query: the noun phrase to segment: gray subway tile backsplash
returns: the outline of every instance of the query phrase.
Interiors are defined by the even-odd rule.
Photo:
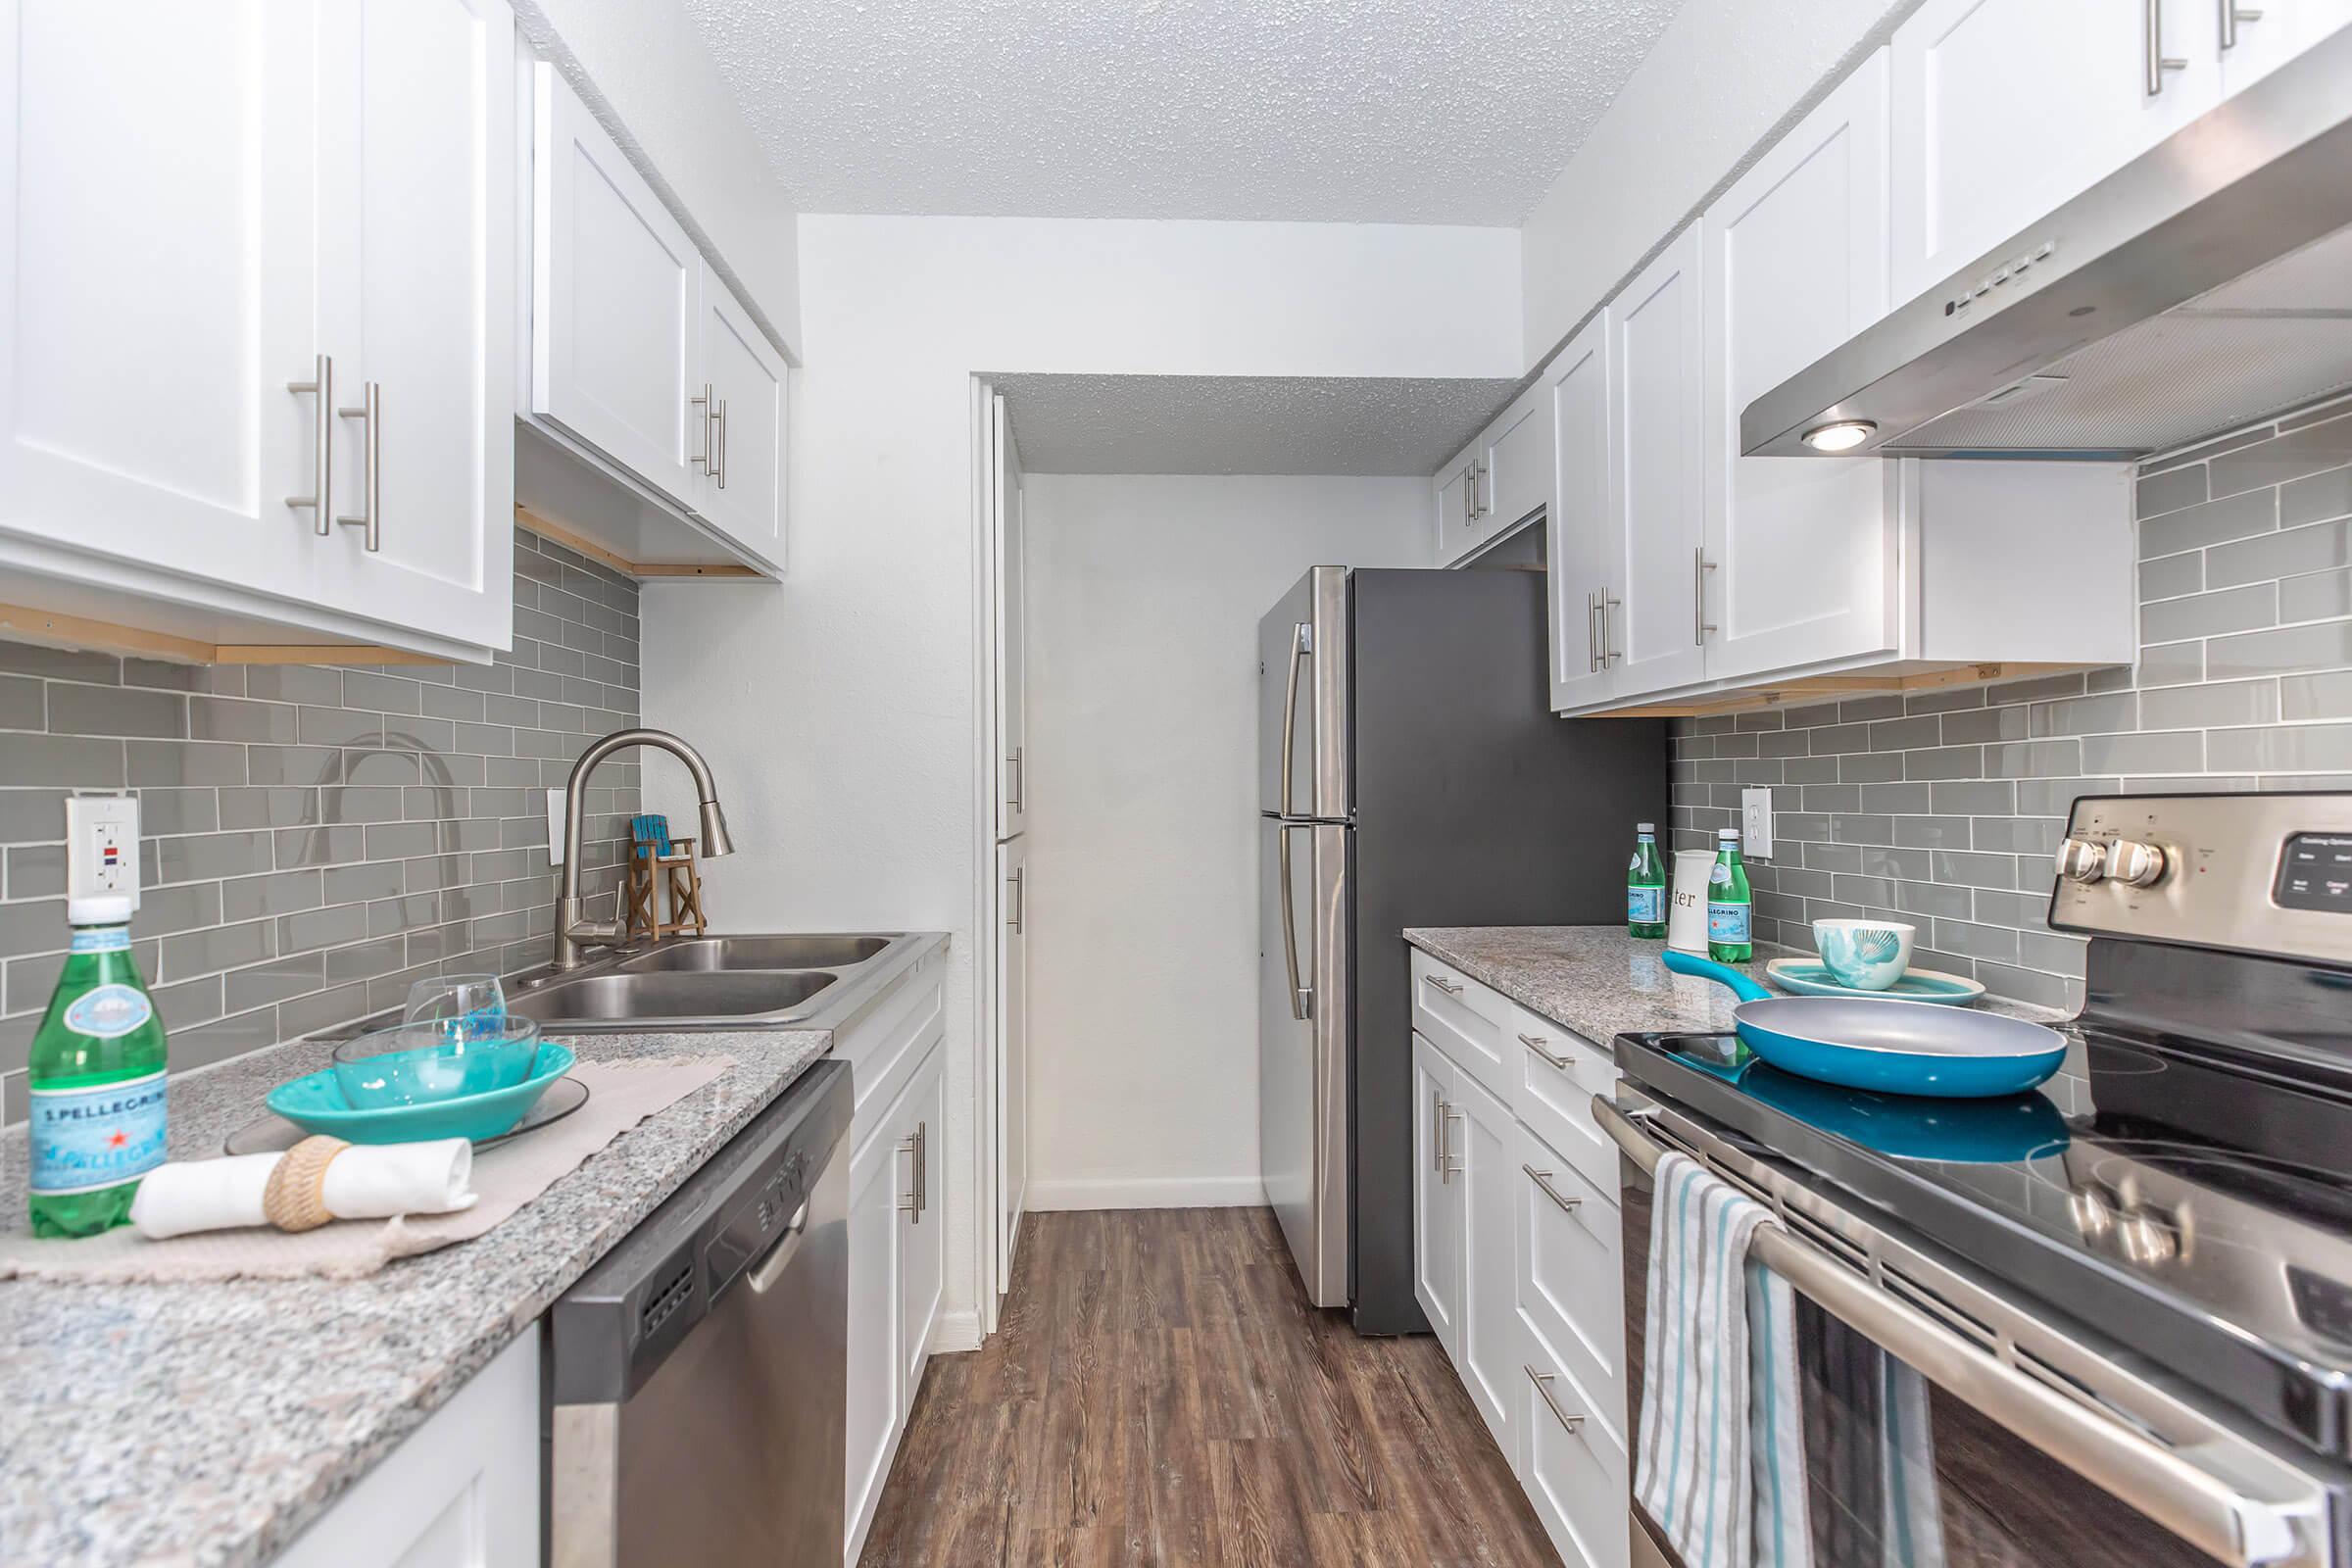
[[[453,969],[519,970],[546,961],[556,877],[547,858],[544,789],[560,787],[590,737],[639,721],[637,585],[559,546],[517,531],[516,573],[535,590],[517,650],[491,666],[188,666],[0,642],[0,1116],[22,1119],[24,1054],[63,957],[63,798],[70,789],[139,789],[145,891],[134,930],[137,956],[170,1028],[172,1066],[190,1068],[395,1005],[417,975]],[[603,766],[590,794],[583,880],[595,912],[611,916],[629,816],[639,808],[641,771],[630,762]]]
[[[2352,402],[2340,401],[2144,465],[2136,486],[2141,656],[2133,666],[1974,687],[1940,688],[1674,723],[1673,806],[1678,848],[1705,847],[1718,827],[1739,825],[1739,784],[1762,781],[1774,788],[1775,859],[1758,870],[1760,937],[1809,949],[1812,918],[1876,910],[1918,924],[1917,962],[1973,975],[1997,994],[2051,1006],[2081,1005],[2084,943],[2045,926],[2054,850],[2077,796],[2133,790],[2352,789]]]

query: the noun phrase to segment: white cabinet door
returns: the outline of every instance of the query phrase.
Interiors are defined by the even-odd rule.
[[[1698,625],[1698,559],[1703,539],[1704,406],[1703,298],[1699,226],[1692,223],[1617,296],[1608,318],[1617,390],[1613,435],[1617,453],[1605,579],[1611,594],[1602,617],[1615,666],[1615,694],[1659,693],[1703,679],[1704,654]]]
[[[1481,441],[1481,527],[1489,536],[1516,523],[1546,504],[1551,486],[1552,426],[1547,401],[1540,385],[1524,392],[1486,432]]]
[[[1551,706],[1557,711],[1605,698],[1612,680],[1601,624],[1614,530],[1612,514],[1614,446],[1611,439],[1610,311],[1606,307],[1556,355],[1545,375],[1553,436],[1554,472],[1546,518]]]
[[[323,175],[319,183],[319,233],[328,257],[320,315],[336,361],[336,529],[317,546],[314,595],[321,605],[475,644],[508,645],[512,616],[515,188],[503,174],[514,161],[514,21],[505,0],[363,0],[319,8]]]
[[[1745,405],[1876,321],[1886,310],[1889,234],[1886,192],[1887,61],[1884,50],[1865,61],[1705,213],[1701,222],[1706,299],[1706,557],[1698,579],[1705,598],[1705,675],[1720,679],[1893,650],[1897,634],[1898,542],[1891,464],[1881,461],[1740,457],[1739,427]]]
[[[2352,0],[2266,0],[2258,7],[2235,5],[2237,16],[2233,23],[2223,21],[2223,13],[2216,9],[2217,25],[2226,29],[2217,43],[2221,64],[2223,93],[2234,94],[2334,31],[2352,23]]]
[[[540,1329],[535,1322],[273,1559],[274,1568],[501,1568],[540,1562]]]
[[[2162,7],[2126,0],[2053,4],[2046,0],[1929,0],[1896,30],[1892,38],[1894,305],[1905,302],[1969,265],[2064,201],[2078,194],[2219,100],[2215,0],[2176,0]],[[2158,54],[2187,62],[2181,70],[2162,70],[2149,92],[2147,25],[2161,21]]]
[[[1459,1183],[1447,1139],[1458,1136],[1462,1113],[1456,1104],[1455,1072],[1450,1062],[1417,1032],[1413,1039],[1414,1269],[1416,1298],[1449,1356],[1458,1356],[1465,1190]]]
[[[855,1154],[850,1177],[846,1423],[846,1561],[854,1566],[887,1476],[906,1403],[901,1348],[904,1250],[898,1241],[911,1161],[900,1147],[895,1113],[887,1115]]]
[[[188,6],[151,2],[137,5],[10,4],[0,8],[0,68],[8,84],[0,124],[0,556],[25,560],[58,545],[169,574],[295,602],[308,596],[314,512],[287,503],[315,491],[316,396],[287,389],[313,377],[316,356],[328,351],[318,327],[317,50],[310,12],[292,6]]]
[[[1452,1177],[1462,1207],[1458,1348],[1453,1352],[1456,1370],[1503,1453],[1513,1452],[1514,1376],[1519,1375],[1516,1270],[1514,1250],[1517,1127],[1501,1102],[1464,1074],[1454,1080],[1461,1116],[1449,1129],[1449,1152],[1460,1168]]]
[[[1434,481],[1434,508],[1438,562],[1443,565],[1456,560],[1475,545],[1480,538],[1477,505],[1477,443],[1440,472]]]
[[[711,428],[699,351],[701,258],[689,238],[555,68],[542,62],[535,70],[532,409],[687,509],[696,505]]]
[[[997,721],[998,837],[1004,838],[1021,832],[1025,825],[1026,764],[1026,712],[1025,527],[1023,470],[1004,398],[992,394],[991,403],[996,607],[994,636]]]
[[[1521,1123],[1512,1156],[1517,1237],[1516,1298],[1519,1319],[1594,1400],[1587,1412],[1617,1447],[1627,1447],[1624,1348],[1621,1213],[1613,1189],[1599,1189]]]
[[[1008,1288],[1019,1229],[1025,1212],[1028,1178],[1029,1083],[1028,982],[1026,932],[1029,895],[1028,840],[1024,834],[998,847],[1003,917],[997,939],[998,1139],[998,1281],[1000,1291]]]
[[[908,1200],[902,1210],[898,1241],[904,1257],[900,1269],[899,1341],[902,1365],[899,1417],[902,1424],[911,1408],[930,1350],[944,1297],[947,1217],[937,1201],[944,1191],[943,1174],[947,1164],[945,1109],[945,1051],[937,1048],[907,1087],[899,1119],[898,1147],[905,1151]]]
[[[787,365],[723,280],[704,266],[700,285],[700,350],[703,376],[711,388],[712,410],[707,416],[710,460],[699,477],[697,513],[744,550],[777,570],[784,568],[787,450]]]

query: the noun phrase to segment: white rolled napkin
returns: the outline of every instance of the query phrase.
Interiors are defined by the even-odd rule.
[[[420,1143],[351,1147],[336,1152],[322,1174],[319,1199],[336,1219],[390,1218],[398,1215],[457,1212],[471,1207],[478,1199],[470,1187],[472,1144],[464,1138]],[[265,1198],[270,1174],[285,1154],[270,1153],[167,1163],[142,1179],[131,1209],[131,1225],[145,1238],[159,1240],[198,1232],[268,1224]]]

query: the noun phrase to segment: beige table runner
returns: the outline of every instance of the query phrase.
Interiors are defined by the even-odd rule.
[[[126,1226],[79,1241],[38,1240],[21,1232],[0,1236],[0,1276],[72,1282],[217,1281],[235,1278],[356,1277],[372,1273],[390,1261],[482,1236],[635,1125],[714,1079],[736,1063],[729,1056],[579,1061],[569,1073],[589,1088],[589,1098],[579,1111],[524,1136],[477,1153],[471,1170],[477,1204],[458,1213],[339,1222],[294,1235],[260,1226],[147,1242]]]

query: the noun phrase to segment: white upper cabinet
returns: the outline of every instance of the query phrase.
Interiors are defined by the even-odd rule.
[[[714,429],[699,373],[703,261],[687,234],[553,66],[541,62],[535,69],[534,200],[531,410],[596,449],[681,506],[692,506]]]
[[[1552,432],[1546,401],[1539,385],[1523,392],[1482,436],[1479,484],[1481,525],[1489,536],[1499,534],[1546,504],[1552,483],[1551,465]]]
[[[1484,537],[1479,526],[1481,520],[1478,511],[1480,443],[1475,442],[1440,470],[1432,481],[1438,564],[1448,564],[1470,552]]]
[[[1546,520],[1547,591],[1551,598],[1550,691],[1555,711],[1604,699],[1611,684],[1604,621],[1613,497],[1609,311],[1606,307],[1554,357],[1541,383],[1547,393],[1553,433],[1554,480]]]
[[[514,183],[500,176],[514,159],[514,23],[503,0],[369,0],[318,8],[323,59],[334,67],[319,102],[331,109],[319,193],[321,238],[334,254],[319,316],[336,350],[338,520],[350,519],[319,545],[316,593],[323,603],[470,642],[505,624],[511,608],[515,213]]]
[[[1700,233],[1693,223],[1618,295],[1610,315],[1611,368],[1616,378],[1613,430],[1615,489],[1605,540],[1604,581],[1614,602],[1605,604],[1603,618],[1617,690],[1660,690],[1697,681],[1704,675],[1704,647],[1698,628],[1699,555],[1703,538],[1705,383]]]
[[[701,284],[701,368],[710,393],[707,405],[694,413],[707,420],[708,463],[699,477],[696,511],[741,548],[779,571],[784,565],[787,366],[722,278],[705,269]]]
[[[2216,13],[2219,35],[2215,43],[2221,62],[2223,93],[2235,93],[2334,31],[2352,24],[2352,0],[2267,0],[2257,8],[2223,3]]]
[[[1898,514],[1890,462],[1740,457],[1739,425],[1745,405],[1876,321],[1887,309],[1889,243],[1886,167],[1888,62],[1884,50],[1870,57],[1709,209],[1701,220],[1706,287],[1706,555],[1697,576],[1707,677],[1726,678],[1891,650],[1897,637]]]
[[[1894,260],[1892,303],[1900,304],[1938,283],[2219,102],[2217,0],[1929,0],[1895,31],[1892,42]],[[2249,48],[2255,24],[2240,29]],[[2180,63],[2153,67],[2152,58]]]
[[[10,6],[0,46],[13,93],[1,132],[10,243],[0,249],[0,286],[11,318],[0,340],[0,567],[16,568],[7,595],[89,614],[75,591],[104,590],[98,619],[221,643],[370,642],[462,658],[510,643],[513,209],[512,14],[503,0],[353,3],[332,6],[140,7],[133,26],[118,7]]]

